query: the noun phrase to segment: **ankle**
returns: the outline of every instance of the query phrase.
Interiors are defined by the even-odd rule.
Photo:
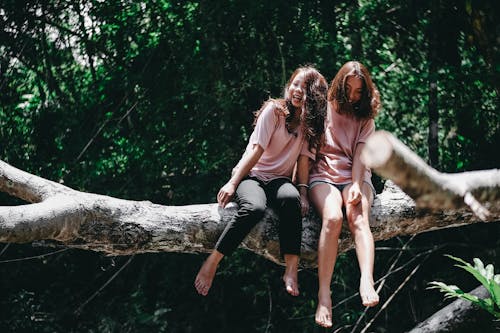
[[[285,255],[285,266],[286,264],[285,270],[285,274],[290,273],[297,273],[298,270],[299,258],[297,255]]]
[[[365,275],[361,275],[360,280],[360,282],[367,282],[373,284],[374,284],[373,275],[371,274],[367,274]]]
[[[213,252],[207,257],[206,262],[208,265],[217,267],[220,262],[224,256],[221,253],[217,252]]]

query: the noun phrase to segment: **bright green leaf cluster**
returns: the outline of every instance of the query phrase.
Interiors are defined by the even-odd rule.
[[[500,317],[500,274],[494,274],[494,267],[491,263],[485,267],[483,263],[479,258],[473,258],[474,266],[459,258],[447,255],[450,258],[460,263],[455,266],[463,269],[470,273],[487,289],[491,296],[491,298],[482,299],[478,297],[462,291],[461,289],[454,285],[448,285],[444,283],[435,281],[431,282],[431,289],[436,288],[445,294],[445,298],[450,298],[455,297],[464,299],[473,303],[489,312],[499,319]]]

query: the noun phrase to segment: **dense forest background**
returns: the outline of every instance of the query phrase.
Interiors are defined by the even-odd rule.
[[[356,58],[369,68],[382,96],[383,110],[376,119],[377,127],[391,132],[440,171],[453,172],[500,167],[500,101],[500,13],[498,0],[261,1],[90,0],[86,1],[2,0],[0,9],[0,159],[22,169],[79,190],[168,205],[215,202],[215,194],[239,159],[250,133],[253,114],[267,98],[280,96],[286,79],[298,65],[314,64],[330,81],[343,63]],[[224,260],[208,297],[199,297],[191,284],[205,255],[168,253],[109,258],[99,253],[45,247],[43,243],[22,245],[0,244],[0,332],[324,332],[314,324],[317,287],[316,270],[300,271],[301,297],[291,298],[282,289],[283,268],[240,249],[230,260]],[[381,294],[381,305],[364,313],[357,293],[359,274],[354,251],[342,254],[337,264],[333,289],[335,327],[330,332],[360,331],[370,322],[369,332],[400,332],[410,329],[447,303],[439,292],[426,289],[430,280],[452,282],[467,290],[477,287],[474,281],[442,254],[449,253],[469,261],[475,256],[500,268],[500,226],[494,222],[377,242],[375,280],[385,276],[392,264],[397,271],[386,278]],[[2,194],[0,205],[13,205],[22,203]],[[377,190],[381,190],[383,180],[377,178]],[[492,323],[493,318],[486,316],[482,322]]]

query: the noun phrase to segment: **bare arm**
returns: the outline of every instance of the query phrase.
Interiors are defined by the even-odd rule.
[[[250,171],[255,165],[263,154],[264,150],[259,144],[255,144],[250,152],[244,155],[237,168],[234,169],[234,173],[230,179],[219,191],[217,196],[217,200],[219,205],[224,208],[231,200],[234,195],[236,188],[241,181]]]
[[[361,188],[364,179],[364,175],[366,168],[360,158],[362,149],[366,143],[358,143],[354,154],[352,168],[352,178],[353,184],[349,191],[348,198],[348,202],[357,205],[361,200],[361,195],[362,197]]]
[[[307,185],[309,176],[309,157],[304,155],[300,155],[297,164],[297,181],[299,185]],[[300,194],[301,208],[302,216],[304,216],[308,213],[309,209],[308,192],[308,186],[300,186],[298,187]]]

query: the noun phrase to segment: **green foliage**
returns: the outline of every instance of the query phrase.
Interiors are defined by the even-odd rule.
[[[450,258],[462,264],[461,266],[457,264],[454,266],[464,269],[475,277],[486,289],[490,293],[491,298],[482,299],[476,296],[464,292],[455,285],[448,285],[442,282],[438,282],[436,281],[430,282],[431,288],[439,289],[441,292],[445,293],[445,298],[461,298],[471,302],[476,305],[489,312],[496,317],[500,319],[500,274],[494,274],[494,267],[491,263],[485,267],[483,263],[479,258],[473,258],[474,266],[459,258],[447,255]]]
[[[383,109],[376,119],[377,128],[391,131],[420,155],[427,159],[429,80],[435,78],[438,88],[440,170],[449,172],[499,167],[500,157],[496,150],[500,141],[498,83],[497,21],[494,1],[456,1],[451,7],[443,0],[403,1],[390,0],[358,1],[279,1],[257,0],[251,3],[222,0],[181,1],[157,0],[62,1],[58,0],[3,0],[0,9],[0,158],[17,167],[80,190],[169,205],[214,202],[218,188],[224,184],[242,153],[252,129],[253,112],[269,97],[279,97],[288,77],[296,66],[313,62],[329,81],[344,62],[356,58],[367,65],[381,94]],[[70,310],[91,295],[107,276],[99,264],[108,260],[99,255],[80,255],[73,253],[46,266],[33,263],[9,267],[3,276],[1,312],[6,314],[0,328],[22,331],[120,331],[124,332],[153,331],[186,332],[198,330],[232,332],[236,326],[245,331],[315,331],[313,316],[317,292],[315,272],[304,271],[301,277],[302,297],[293,301],[281,292],[280,268],[254,256],[239,253],[223,266],[215,283],[214,297],[202,300],[193,294],[192,281],[200,262],[198,256],[151,255],[133,272],[123,272],[123,278],[113,282],[77,319]],[[357,292],[358,267],[353,254],[340,256],[333,282],[335,303]],[[336,329],[355,323],[363,309],[355,302],[343,304],[334,310]],[[436,72],[430,73],[430,38],[435,33],[440,40]],[[32,253],[31,247],[18,247],[15,253],[18,257]],[[430,30],[431,13],[440,18],[439,28]],[[21,277],[35,274],[47,277],[35,283]],[[24,204],[15,200],[0,196],[2,204]],[[392,257],[378,256],[376,267],[381,266]],[[78,286],[73,289],[67,282],[68,278]],[[411,327],[401,327],[392,328],[400,332]],[[379,331],[391,329],[381,323]]]

